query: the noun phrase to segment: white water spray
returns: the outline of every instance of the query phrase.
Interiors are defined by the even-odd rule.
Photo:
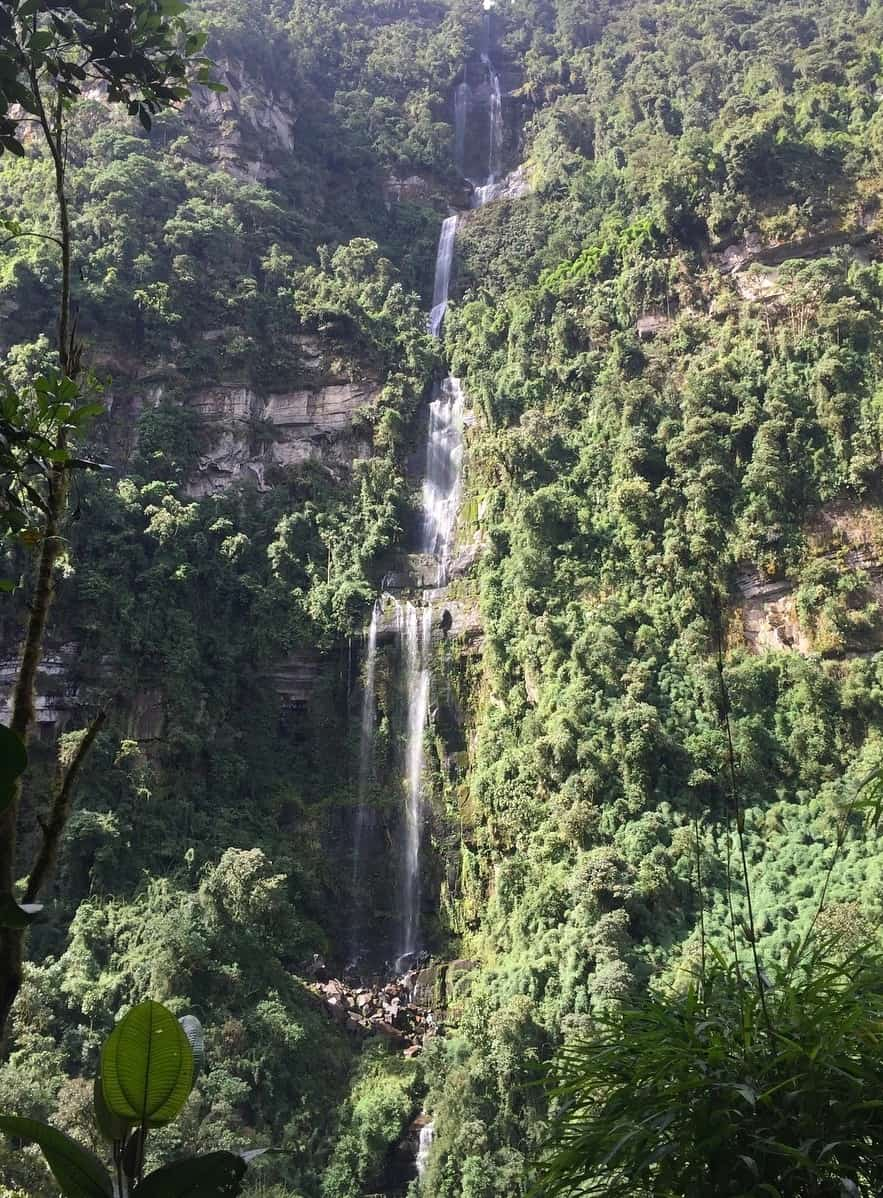
[[[455,238],[458,221],[458,217],[454,215],[449,217],[443,222],[437,252],[432,304],[429,320],[429,330],[433,337],[439,337],[447,307]]]
[[[428,1164],[429,1155],[431,1150],[434,1139],[434,1124],[430,1122],[420,1128],[418,1144],[418,1151],[416,1161],[416,1165],[418,1177],[422,1178],[425,1174]]]
[[[421,553],[435,557],[437,564],[435,586],[446,586],[454,531],[459,505],[462,472],[464,395],[459,380],[450,375],[443,381],[430,405],[430,410],[423,489],[423,508]]]
[[[352,891],[353,900],[350,933],[350,968],[354,968],[358,962],[361,946],[360,942],[362,899],[361,895],[363,866],[362,853],[366,827],[370,812],[368,801],[368,793],[373,767],[375,721],[376,717],[375,683],[378,628],[382,610],[379,598],[374,605],[366,640],[363,687],[361,711],[357,803],[353,832]]]

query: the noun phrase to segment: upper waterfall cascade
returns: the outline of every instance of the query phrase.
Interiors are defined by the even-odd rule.
[[[475,188],[474,197],[474,207],[481,207],[496,198],[498,186],[498,180],[501,169],[503,131],[502,114],[502,95],[499,77],[488,53],[482,52],[482,61],[487,70],[490,90],[488,109],[489,124],[488,163],[487,175],[485,183]]]

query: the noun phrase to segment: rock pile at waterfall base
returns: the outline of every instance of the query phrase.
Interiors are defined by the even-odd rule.
[[[414,974],[406,974],[402,978],[371,986],[351,986],[338,979],[308,983],[308,990],[320,999],[327,1014],[355,1037],[382,1037],[409,1057],[417,1055],[426,1040],[439,1032],[440,1027],[432,1011],[412,1002]]]

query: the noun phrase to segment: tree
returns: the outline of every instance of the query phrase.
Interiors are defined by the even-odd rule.
[[[82,381],[82,347],[78,340],[72,296],[73,246],[67,190],[66,122],[71,110],[86,89],[103,88],[109,102],[123,104],[148,130],[154,113],[187,97],[191,78],[212,87],[207,60],[198,57],[204,38],[189,31],[181,16],[186,6],[179,0],[75,0],[67,5],[44,0],[14,0],[0,4],[0,151],[23,156],[29,130],[52,162],[58,228],[51,232],[9,227],[9,237],[39,237],[57,244],[62,259],[56,337],[57,364],[33,385],[35,396],[45,396],[47,427],[33,443],[34,430],[17,420],[26,403],[7,401],[5,426],[0,425],[13,471],[7,491],[13,509],[23,486],[38,510],[37,563],[20,665],[13,696],[11,731],[25,746],[35,719],[34,690],[54,584],[54,571],[62,546],[62,528],[72,464],[70,437],[90,411]],[[31,903],[52,866],[69,808],[71,787],[83,756],[79,750],[63,770],[43,832],[43,843],[26,889]],[[24,932],[19,916],[0,929],[0,1036],[20,986]],[[19,776],[0,814],[0,904],[14,904],[16,838],[21,794]],[[95,722],[80,744],[85,752],[101,724]],[[27,476],[37,462],[40,468],[37,482]]]

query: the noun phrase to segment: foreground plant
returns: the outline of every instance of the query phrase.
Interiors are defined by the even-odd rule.
[[[99,1074],[94,1081],[94,1112],[98,1130],[112,1146],[112,1173],[96,1155],[59,1130],[43,1122],[19,1116],[0,1116],[0,1129],[18,1140],[39,1145],[64,1198],[232,1198],[239,1193],[248,1162],[266,1150],[255,1150],[239,1154],[220,1151],[166,1165],[144,1176],[146,1148],[149,1131],[169,1124],[182,1110],[197,1078],[203,1057],[203,1038],[198,1020],[189,1016],[177,1020],[164,1006],[149,1000],[133,1008],[117,1025],[102,1049]]]
[[[819,948],[808,960],[775,971],[766,993],[766,1013],[756,988],[720,959],[709,966],[704,987],[692,986],[683,997],[656,997],[598,1020],[597,1033],[590,1041],[570,1044],[559,1054],[552,1084],[558,1110],[549,1153],[541,1166],[543,1195],[603,1195],[607,1198],[709,1198],[726,1195],[779,1198],[870,1198],[883,1192],[883,958],[859,952],[839,963]]]

